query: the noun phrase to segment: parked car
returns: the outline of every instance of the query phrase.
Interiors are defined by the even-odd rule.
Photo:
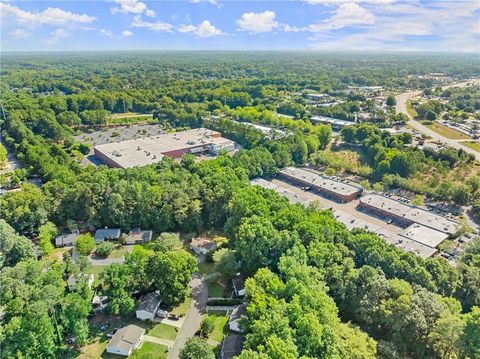
[[[168,316],[168,312],[164,310],[158,310],[156,314],[157,317],[162,318],[167,318]]]
[[[174,320],[179,320],[180,318],[179,316],[174,314],[170,314],[168,317],[169,319]]]
[[[102,324],[99,329],[101,330],[99,331],[106,331],[110,325],[110,324],[111,323],[107,322],[103,324]]]

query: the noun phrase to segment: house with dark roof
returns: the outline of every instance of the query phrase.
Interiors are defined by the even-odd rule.
[[[142,340],[145,333],[144,329],[138,326],[134,325],[129,325],[118,330],[114,335],[106,347],[106,351],[109,353],[126,356],[129,356],[134,350],[140,346]]]
[[[232,332],[240,333],[244,331],[242,330],[240,326],[240,322],[242,317],[246,312],[246,306],[243,304],[236,307],[231,311],[228,324],[229,328]]]
[[[94,238],[96,244],[101,243],[105,240],[118,240],[121,234],[121,233],[120,229],[116,228],[104,228],[102,229],[97,229]]]
[[[229,334],[224,340],[222,344],[220,356],[221,359],[228,359],[233,358],[241,353],[243,347],[244,337],[238,334]]]
[[[239,297],[243,297],[245,294],[245,285],[246,277],[239,273],[232,279],[232,284],[234,289],[235,295]]]
[[[130,230],[127,236],[125,243],[126,244],[132,245],[137,244],[142,244],[150,242],[152,238],[153,232],[152,230],[142,230],[139,228],[135,228],[131,230]]]
[[[157,292],[151,292],[142,297],[139,305],[136,311],[136,315],[137,319],[142,320],[153,320],[160,306],[161,300]]]
[[[55,245],[57,248],[60,247],[69,247],[74,246],[75,243],[79,235],[78,231],[68,234],[64,234],[56,237],[55,240]]]

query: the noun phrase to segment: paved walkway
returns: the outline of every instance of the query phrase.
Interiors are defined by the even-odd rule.
[[[169,348],[173,346],[174,342],[174,341],[169,340],[152,336],[148,335],[144,335],[143,340],[146,341],[154,343],[163,345]]]
[[[217,311],[229,311],[233,310],[239,306],[241,305],[232,305],[230,306],[207,306],[206,309],[208,311],[212,311],[210,310]]]
[[[208,299],[208,289],[202,277],[197,276],[192,279],[190,284],[192,291],[192,303],[185,317],[183,325],[179,331],[176,339],[168,354],[168,359],[178,359],[180,351],[184,346],[188,338],[193,337],[198,329],[202,320],[202,316],[205,312]]]
[[[161,323],[172,326],[177,328],[181,328],[185,320],[186,319],[182,318],[178,320],[172,320],[167,318],[159,319],[155,318],[155,323]]]

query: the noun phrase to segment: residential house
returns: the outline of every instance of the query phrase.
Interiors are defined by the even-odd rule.
[[[105,240],[118,240],[121,234],[121,233],[120,229],[116,228],[106,228],[108,227],[101,229],[97,229],[94,238],[96,244],[101,243]]]
[[[243,297],[245,294],[245,285],[246,277],[239,273],[232,279],[232,282],[235,294],[238,297]]]
[[[229,334],[224,340],[222,344],[220,356],[221,359],[228,359],[233,358],[241,353],[243,347],[244,337],[238,334]]]
[[[70,291],[71,291],[75,290],[79,282],[86,282],[89,289],[91,289],[94,281],[94,274],[86,275],[88,274],[80,273],[82,274],[74,275],[70,275],[67,280],[67,284]]]
[[[142,230],[139,228],[135,228],[129,231],[126,239],[125,244],[131,244],[129,245],[137,244],[141,244],[150,242],[152,238],[153,232],[152,230]]]
[[[233,332],[240,333],[244,331],[240,328],[240,322],[241,318],[246,312],[246,306],[243,304],[234,308],[231,312],[229,318],[229,323],[228,321],[229,329]]]
[[[190,247],[197,255],[205,255],[217,249],[217,244],[212,240],[205,237],[195,237],[197,238],[193,238],[191,242]]]
[[[157,292],[147,293],[142,299],[136,311],[136,315],[137,319],[142,320],[153,320],[158,310],[161,303],[161,300]]]
[[[126,356],[129,356],[134,350],[140,346],[142,340],[145,333],[144,329],[138,326],[134,325],[129,325],[118,330],[114,335],[106,347],[106,351],[109,353]]]
[[[79,235],[79,234],[78,230],[69,234],[64,234],[56,237],[55,240],[55,245],[57,248],[60,247],[69,247],[74,246],[75,243]]]

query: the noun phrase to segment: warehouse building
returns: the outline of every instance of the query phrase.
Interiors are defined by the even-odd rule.
[[[434,230],[447,234],[447,237],[454,234],[459,229],[459,223],[450,219],[440,216],[418,207],[408,205],[397,200],[377,194],[370,194],[360,198],[359,207],[377,215],[381,217],[388,218],[396,222],[401,226],[408,227],[415,223]]]
[[[160,162],[164,156],[178,158],[185,154],[199,154],[209,152],[216,154],[221,150],[231,151],[235,149],[235,143],[227,139],[221,137],[219,132],[203,128],[199,128],[185,131],[135,139],[118,142],[99,145],[94,147],[94,153],[96,157],[111,167],[128,168],[147,165]]]
[[[359,197],[362,193],[363,189],[359,186],[348,183],[348,181],[337,180],[329,177],[324,176],[315,171],[302,168],[288,167],[283,169],[279,172],[280,176],[295,184],[298,184],[305,187],[309,187],[315,190],[324,196],[340,202],[349,202]]]

